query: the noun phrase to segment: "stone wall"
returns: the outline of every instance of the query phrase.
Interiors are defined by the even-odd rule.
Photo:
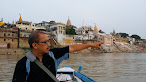
[[[25,53],[23,49],[0,49],[0,55],[14,55],[19,54],[20,55],[24,55]]]

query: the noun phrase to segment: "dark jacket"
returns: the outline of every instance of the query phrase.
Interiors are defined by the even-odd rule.
[[[30,63],[30,71],[29,75],[27,79],[28,79],[27,82],[55,82],[50,78],[51,77],[47,75],[40,67],[35,64],[37,63],[31,62]],[[26,62],[27,58],[26,56],[24,57],[20,60],[18,62],[16,65],[16,67],[14,73],[12,82],[24,82],[26,81],[26,77],[28,74],[26,71]],[[54,75],[55,76],[56,76],[56,72],[54,59],[48,55],[47,54],[43,54],[43,58],[42,62],[44,66],[48,68]],[[66,47],[62,48],[56,48],[49,50],[53,52],[55,58],[57,59],[63,56],[64,54],[69,52],[69,47]]]

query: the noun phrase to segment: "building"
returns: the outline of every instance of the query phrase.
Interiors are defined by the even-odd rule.
[[[78,39],[85,40],[90,40],[94,38],[93,31],[94,30],[93,27],[89,26],[83,26],[79,28],[76,30],[76,33],[79,35],[75,37]]]
[[[46,29],[46,31],[50,32],[51,31],[50,26],[55,25],[53,24],[58,24],[54,21],[46,22],[47,21],[43,21],[40,23],[35,23],[35,26],[38,27],[45,27]]]
[[[54,24],[50,26],[51,36],[56,40],[57,40],[58,43],[63,44],[64,44],[64,43],[66,36],[65,37],[66,33],[65,24],[61,23],[57,23],[55,24]]]
[[[26,21],[22,21],[22,19],[20,15],[19,21],[16,22],[16,27],[20,29],[21,30],[25,30],[34,31],[35,30],[46,31],[46,28],[43,26],[36,26],[36,24],[31,22]]]
[[[0,48],[18,48],[18,29],[14,28],[16,29],[10,29],[0,28]]]
[[[110,34],[114,37],[113,38],[114,42],[127,43],[128,43],[130,39],[129,38],[125,38],[121,37],[121,35],[120,34],[116,34],[115,30],[112,31],[114,32]]]
[[[100,42],[104,41],[106,45],[108,45],[112,46],[113,44],[113,36],[110,34],[98,33],[97,36],[97,41]]]

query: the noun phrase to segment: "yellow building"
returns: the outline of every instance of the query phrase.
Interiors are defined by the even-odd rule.
[[[128,43],[129,39],[127,38],[115,38],[115,42]]]
[[[0,28],[0,48],[17,48],[18,42],[18,36],[17,38],[18,34],[17,36],[18,32],[19,31],[12,29],[14,30],[10,29]]]

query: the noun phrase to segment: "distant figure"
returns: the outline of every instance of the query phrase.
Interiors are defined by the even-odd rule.
[[[11,53],[7,52],[7,55],[11,55]]]
[[[99,42],[84,44],[80,44],[70,45],[66,47],[62,48],[58,48],[50,49],[50,40],[48,36],[45,33],[41,32],[34,32],[29,36],[28,41],[28,42],[32,51],[31,51],[33,55],[35,55],[40,62],[49,70],[53,73],[54,76],[56,76],[56,74],[59,64],[64,60],[69,59],[69,53],[70,53],[82,50],[89,47],[93,47],[101,49],[101,44],[105,42]],[[26,56],[17,62],[16,67],[14,73],[12,82],[27,82],[54,82],[52,78],[43,71],[36,63],[32,62],[29,61]],[[30,68],[28,71],[27,68]]]

